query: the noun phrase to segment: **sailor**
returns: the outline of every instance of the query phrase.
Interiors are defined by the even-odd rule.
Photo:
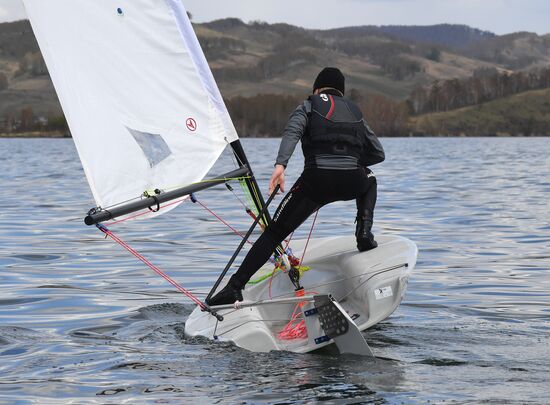
[[[345,97],[345,77],[338,68],[327,67],[320,72],[313,85],[313,94],[292,113],[283,132],[274,170],[269,183],[270,195],[279,184],[281,191],[285,192],[285,168],[297,144],[300,140],[306,164],[301,175],[285,196],[274,214],[272,223],[268,226],[250,250],[238,270],[220,292],[206,302],[210,306],[235,303],[242,300],[242,289],[258,269],[267,261],[278,245],[313,213],[325,205],[337,201],[356,200],[357,211],[355,235],[359,252],[376,248],[377,244],[371,231],[377,195],[377,184],[375,176],[367,166],[381,162],[385,158],[383,148],[373,132],[366,123],[358,106]]]

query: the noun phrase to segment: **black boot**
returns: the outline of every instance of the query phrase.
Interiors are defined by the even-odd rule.
[[[371,231],[373,223],[373,212],[375,207],[377,196],[377,184],[376,179],[370,170],[366,169],[366,173],[369,184],[367,191],[356,200],[357,209],[356,228],[356,235],[357,247],[359,251],[367,251],[376,248],[378,245]]]
[[[358,216],[356,220],[357,223],[355,237],[356,235],[357,246],[358,250],[362,252],[370,250],[376,248],[378,245],[374,238],[374,236],[371,231],[372,225],[373,223],[372,218],[372,214],[366,212],[367,216]]]
[[[234,276],[232,276],[229,281],[227,285],[219,292],[215,295],[209,299],[205,301],[207,305],[212,306],[223,305],[228,304],[232,304],[237,301],[243,301],[242,292],[242,284],[236,280]]]

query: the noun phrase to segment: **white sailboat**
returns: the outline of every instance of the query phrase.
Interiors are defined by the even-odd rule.
[[[330,344],[335,343],[341,353],[371,355],[371,351],[360,333],[391,315],[399,305],[405,293],[409,276],[416,262],[417,250],[416,245],[408,239],[396,236],[377,236],[378,248],[362,253],[356,250],[354,236],[339,236],[310,240],[302,265],[309,269],[303,273],[300,281],[306,293],[305,297],[295,297],[294,285],[283,272],[277,272],[271,280],[272,265],[265,265],[252,281],[262,280],[256,283],[247,285],[243,293],[243,302],[240,310],[230,306],[213,307],[225,319],[222,323],[196,308],[186,322],[185,330],[188,334],[233,341],[242,347],[254,351],[286,350],[301,353],[313,351]],[[300,314],[293,327],[303,320],[305,331],[289,337],[282,334],[297,308]],[[294,250],[300,257],[305,244],[304,239],[293,243]],[[341,326],[343,330],[337,331],[334,326]],[[322,311],[329,313],[323,316]]]
[[[184,8],[179,0],[23,0],[30,20],[67,119],[96,204],[86,217],[85,223],[97,225],[103,232],[117,240],[102,223],[113,219],[146,218],[166,213],[194,192],[239,178],[251,195],[258,222],[269,223],[270,217],[231,120]],[[357,252],[353,237],[336,237],[311,240],[301,264],[303,290],[295,293],[295,286],[283,271],[273,272],[273,266],[266,265],[246,288],[241,310],[230,307],[209,308],[201,301],[186,323],[186,334],[231,341],[244,348],[256,351],[283,350],[305,353],[335,342],[341,352],[370,355],[371,351],[361,332],[389,316],[397,308],[405,292],[408,278],[416,263],[417,248],[413,242],[397,236],[379,236],[379,248],[363,253]],[[203,180],[228,144],[241,166],[217,178]],[[305,248],[305,241],[293,241],[292,246],[298,257]],[[286,270],[297,272],[287,261]]]

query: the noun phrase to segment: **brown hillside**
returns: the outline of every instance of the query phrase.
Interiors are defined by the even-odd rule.
[[[285,24],[245,23],[237,19],[225,19],[203,24],[194,24],[198,36],[224,97],[230,99],[239,96],[250,97],[259,94],[288,94],[301,98],[310,93],[312,81],[321,68],[328,65],[339,66],[347,76],[347,89],[357,89],[360,94],[380,94],[395,100],[405,100],[415,87],[450,78],[471,76],[476,69],[492,67],[502,71],[514,64],[518,66],[544,64],[550,61],[550,37],[524,33],[502,36],[492,36],[482,32],[464,30],[463,26],[437,26],[437,32],[446,32],[446,43],[452,44],[453,35],[457,35],[459,48],[423,43],[418,39],[430,31],[430,27],[410,27],[402,31],[397,27],[358,27],[326,31],[310,30]],[[8,79],[8,88],[0,92],[0,120],[8,115],[18,117],[24,107],[31,107],[35,115],[53,117],[63,114],[46,71],[28,21],[19,22],[0,24],[0,72]],[[490,55],[500,55],[496,60]],[[413,36],[416,31],[423,34]],[[413,35],[408,41],[406,35]]]

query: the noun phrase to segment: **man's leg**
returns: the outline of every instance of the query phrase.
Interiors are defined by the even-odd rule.
[[[254,244],[248,253],[237,271],[231,278],[227,286],[207,302],[210,305],[219,305],[231,303],[242,299],[241,291],[249,280],[270,257],[279,243],[288,235],[304,222],[313,212],[320,208],[320,204],[312,200],[306,195],[301,179],[299,179],[282,201],[276,211],[273,217],[273,221],[266,229]]]
[[[373,249],[378,246],[371,231],[373,223],[373,217],[377,196],[377,183],[374,174],[368,169],[366,169],[366,174],[369,185],[367,191],[362,195],[356,199],[357,211],[356,222],[357,220],[356,233],[357,247],[359,251],[365,251]]]

